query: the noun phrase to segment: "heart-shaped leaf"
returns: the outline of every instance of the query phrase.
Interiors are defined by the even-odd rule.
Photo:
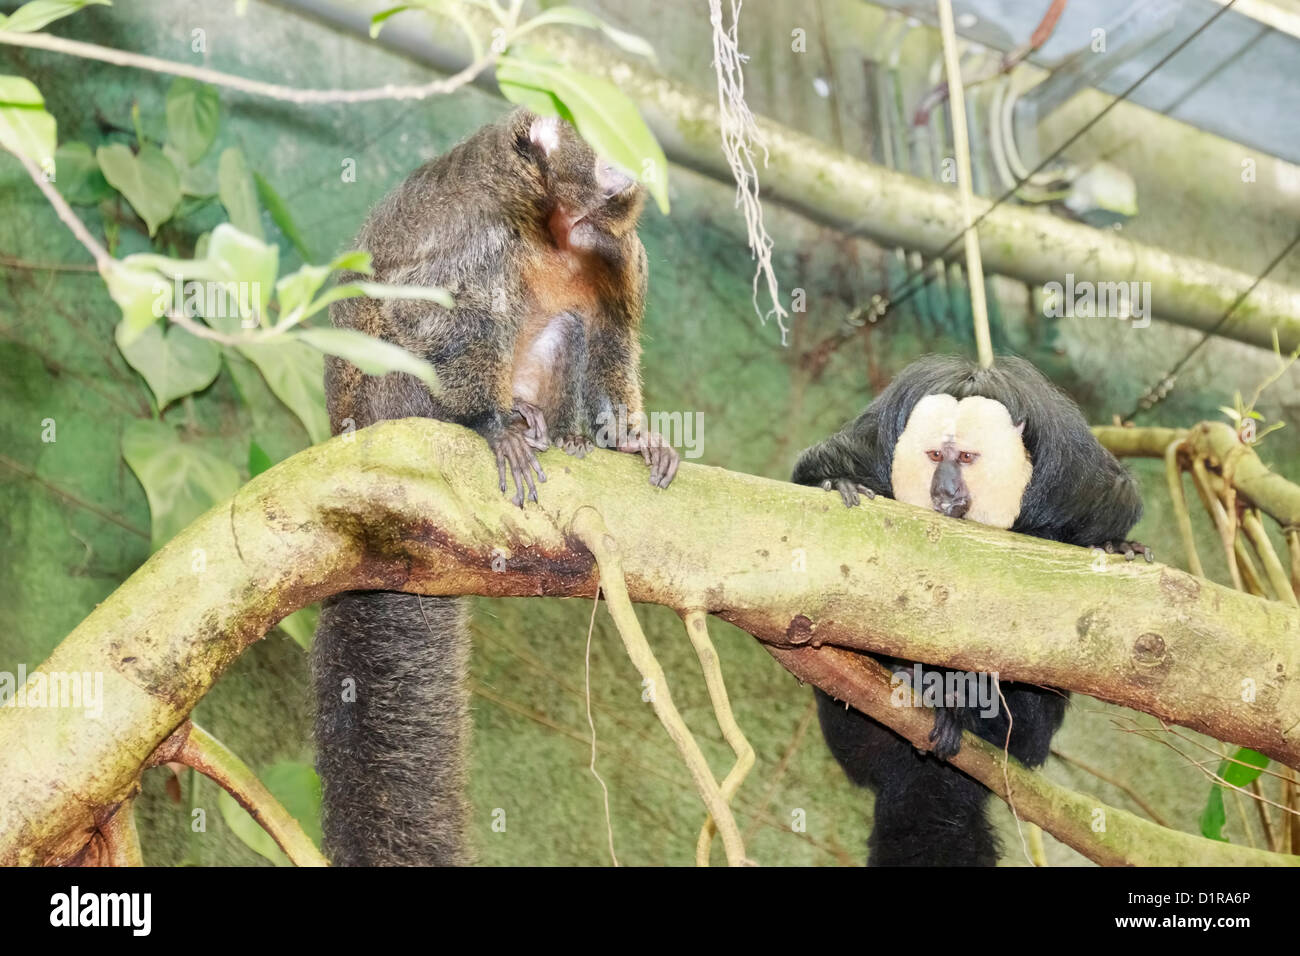
[[[220,369],[221,356],[219,347],[214,343],[175,326],[153,323],[133,339],[128,339],[126,322],[117,325],[115,335],[119,348],[130,365],[143,376],[156,398],[160,411],[176,399],[204,389],[214,381]]]
[[[180,181],[177,169],[161,150],[149,144],[142,146],[138,154],[133,154],[127,146],[117,143],[99,147],[95,156],[107,181],[123,195],[146,223],[150,236],[154,236],[159,226],[173,215],[181,199]]]
[[[171,427],[159,421],[134,419],[126,425],[121,441],[122,454],[143,487],[149,503],[152,529],[152,547],[155,551],[214,505],[229,498],[240,486],[238,470],[228,462],[191,444],[183,443]]]
[[[168,90],[166,101],[166,114],[169,143],[178,149],[188,166],[192,166],[199,161],[211,146],[219,126],[219,99],[215,87],[182,77],[174,80]]]

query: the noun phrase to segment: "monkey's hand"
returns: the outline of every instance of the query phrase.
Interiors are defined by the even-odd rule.
[[[629,453],[641,454],[650,471],[650,483],[656,487],[667,488],[677,471],[680,463],[679,454],[655,432],[636,432],[627,437],[626,442],[618,445],[618,450]]]
[[[930,751],[940,759],[949,760],[959,752],[961,746],[963,729],[959,709],[947,707],[935,708],[935,724],[928,738],[934,744]]]
[[[1154,562],[1154,554],[1151,549],[1137,541],[1115,540],[1102,543],[1099,547],[1109,554],[1123,554],[1126,561],[1133,561],[1138,554],[1142,555],[1148,563]]]
[[[535,471],[539,481],[546,482],[546,477],[537,459],[536,454],[527,437],[529,428],[525,420],[515,420],[487,439],[496,456],[499,475],[499,486],[502,493],[507,492],[507,462],[513,475],[516,492],[512,500],[514,504],[522,508],[525,500],[525,481],[528,489],[528,495],[534,502],[538,501],[537,492],[531,473]]]
[[[547,425],[541,409],[535,405],[516,398],[512,410],[526,424],[526,429],[523,434],[524,441],[532,448],[539,450],[544,450],[550,447],[550,442]]]
[[[580,433],[572,433],[557,437],[554,441],[554,445],[562,449],[567,454],[582,459],[596,447],[590,438]]]
[[[860,500],[859,495],[863,495],[869,500],[874,499],[876,493],[867,487],[848,478],[828,479],[821,483],[821,489],[828,491],[835,490],[839,492],[846,506],[851,507],[857,506]]]

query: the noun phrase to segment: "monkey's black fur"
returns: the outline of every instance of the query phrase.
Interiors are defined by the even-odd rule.
[[[1005,356],[987,370],[961,357],[926,356],[904,369],[858,418],[822,443],[801,453],[792,480],[806,486],[847,479],[893,498],[891,479],[894,449],[917,402],[926,395],[981,396],[1003,403],[1015,423],[1025,422],[1023,438],[1034,468],[1012,531],[1091,548],[1123,540],[1142,515],[1135,479],[1095,438],[1077,405],[1027,361]],[[896,733],[817,690],[819,718],[829,748],[852,781],[876,792],[874,826],[869,841],[869,865],[996,865],[999,849],[984,812],[988,790],[931,753],[921,753]],[[1047,758],[1051,739],[1064,717],[1066,693],[1006,681],[1000,685],[1013,719],[1009,752],[1028,767],[1037,766]],[[1007,739],[1007,714],[999,704],[997,715],[987,719],[971,709],[939,711],[935,726],[952,721],[1000,747]],[[906,662],[887,660],[886,664],[900,669]]]

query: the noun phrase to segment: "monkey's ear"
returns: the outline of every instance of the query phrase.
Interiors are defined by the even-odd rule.
[[[1023,436],[1026,421],[1023,420],[1015,426],[1015,430],[1017,434]]]
[[[558,147],[560,140],[559,118],[554,116],[534,118],[529,131],[529,140],[542,156],[547,156]]]

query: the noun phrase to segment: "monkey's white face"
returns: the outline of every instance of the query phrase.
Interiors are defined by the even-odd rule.
[[[1015,424],[1005,406],[995,400],[976,396],[959,400],[947,394],[932,394],[918,401],[896,446],[891,471],[894,499],[999,528],[1011,528],[1020,511],[1022,498],[1032,475],[1032,465],[1023,441],[1024,423]]]

